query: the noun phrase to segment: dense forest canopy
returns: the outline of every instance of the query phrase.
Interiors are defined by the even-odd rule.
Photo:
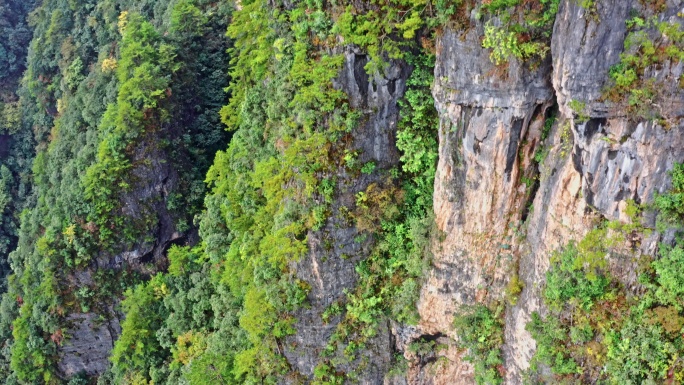
[[[504,80],[510,64],[532,71],[548,66],[553,26],[561,1],[386,0],[374,2],[223,0],[0,0],[0,288],[0,376],[8,384],[255,384],[296,383],[341,384],[375,370],[369,353],[390,327],[415,325],[421,320],[416,305],[432,257],[442,236],[435,226],[433,198],[439,153],[438,130],[459,130],[441,124],[432,91],[438,39],[449,29],[464,31],[483,20],[481,47]],[[683,214],[684,168],[675,166],[672,189],[656,196],[653,203],[630,202],[627,221],[600,221],[586,235],[555,252],[543,286],[544,313],[535,312],[526,327],[538,344],[527,376],[535,382],[640,383],[684,380],[682,329],[684,322],[682,246],[678,238],[663,244],[657,255],[644,258],[639,289],[632,292],[612,276],[604,256],[619,252],[632,235],[678,228]],[[629,19],[625,52],[610,71],[605,97],[638,118],[665,124],[668,119],[657,112],[658,89],[647,68],[683,59],[684,34],[678,24],[658,19],[658,4]],[[504,297],[460,308],[452,326],[478,384],[503,383],[504,308],[514,306],[524,286],[515,273]],[[322,253],[352,266],[353,279],[340,297],[328,302],[315,320],[331,330],[306,374],[296,368],[298,323],[310,313],[317,283],[301,273],[310,253]],[[571,122],[557,119],[558,108],[548,107],[540,125],[540,143],[560,129],[568,139]],[[404,376],[409,363],[399,351],[390,353],[382,377]],[[432,338],[416,340],[405,349],[421,358],[440,348]],[[366,142],[374,130],[389,129],[388,148],[374,153]],[[71,347],[78,338],[101,339],[104,329],[111,341],[88,352]],[[539,171],[551,148],[540,146],[530,157]],[[572,100],[577,125],[588,119],[584,103]],[[656,230],[640,222],[644,211],[659,212]],[[538,172],[520,182],[523,190],[538,184]],[[597,13],[595,1],[580,2],[589,15]],[[389,99],[384,110],[368,100]]]

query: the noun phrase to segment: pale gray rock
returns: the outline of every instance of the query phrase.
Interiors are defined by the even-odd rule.
[[[59,372],[67,377],[82,373],[92,376],[102,374],[110,367],[109,356],[116,340],[121,333],[121,329],[118,318],[108,314],[104,316],[93,313],[84,313],[80,314],[72,314],[67,317],[67,324],[71,326],[65,333],[65,338],[59,350],[60,359],[58,365]]]

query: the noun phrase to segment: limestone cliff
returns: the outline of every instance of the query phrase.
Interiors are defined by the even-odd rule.
[[[354,267],[370,253],[372,244],[368,238],[364,243],[354,239],[362,233],[342,213],[342,208],[353,207],[356,194],[367,189],[370,184],[382,182],[383,176],[382,171],[375,172],[369,175],[348,173],[343,168],[339,171],[332,217],[323,229],[309,234],[309,256],[295,267],[299,278],[311,283],[311,291],[308,296],[309,307],[297,311],[297,333],[288,339],[285,354],[292,366],[303,376],[310,377],[333,333],[341,320],[339,316],[325,323],[321,316],[327,307],[336,302],[345,300],[346,292],[354,288],[358,278]],[[345,61],[343,69],[335,84],[348,95],[352,107],[364,113],[363,123],[350,133],[351,147],[360,154],[360,163],[375,162],[379,170],[388,170],[398,164],[399,158],[395,143],[396,128],[399,116],[397,102],[403,95],[411,68],[402,61],[393,62],[383,74],[369,77],[364,68],[369,58],[358,50],[349,48],[344,52]],[[389,368],[393,349],[392,338],[387,324],[380,325],[380,333],[362,354],[370,358],[367,366],[358,372],[361,383],[373,384],[380,383]],[[346,371],[354,369],[356,365],[350,364],[339,368]]]
[[[626,106],[606,100],[604,92],[609,80],[609,69],[619,61],[626,35],[625,22],[634,12],[652,12],[639,1],[596,1],[593,9],[582,8],[575,0],[561,1],[552,35],[551,60],[531,68],[514,61],[504,68],[493,66],[480,40],[484,23],[471,17],[474,28],[467,31],[446,30],[437,43],[437,61],[433,91],[441,115],[439,164],[435,184],[434,206],[438,228],[445,233],[444,241],[434,243],[435,261],[420,294],[421,321],[413,339],[425,335],[440,335],[440,341],[449,347],[436,354],[446,357],[437,364],[422,366],[414,359],[408,375],[409,384],[473,384],[472,368],[454,346],[458,338],[451,325],[459,305],[504,300],[506,282],[517,275],[525,284],[516,306],[506,306],[504,364],[500,369],[506,383],[519,384],[535,349],[535,342],[525,328],[533,311],[545,312],[541,292],[552,251],[571,240],[581,238],[600,218],[624,220],[627,201],[650,202],[655,193],[667,190],[672,163],[684,160],[679,120],[682,115],[682,94],[676,80],[681,74],[681,64],[666,64],[651,74],[655,79],[671,79],[658,108],[667,123],[658,123],[626,113]],[[612,272],[629,287],[634,287],[636,279],[633,259],[612,261]],[[682,6],[680,1],[668,1],[665,11],[654,13],[661,20],[672,20]],[[542,141],[542,126],[557,102],[559,112],[550,134]],[[644,253],[654,253],[659,235],[654,235],[640,244]],[[542,147],[549,151],[542,163],[532,157]],[[572,101],[582,101],[583,111],[573,110]]]
[[[529,329],[530,320],[560,316],[573,320],[575,304],[556,313],[545,292],[547,275],[558,264],[553,255],[604,225],[637,222],[633,203],[640,205],[639,231],[628,232],[619,252],[596,252],[616,298],[619,287],[624,312],[631,311],[627,299],[647,292],[638,274],[677,239],[650,204],[672,188],[672,171],[683,163],[684,69],[684,0],[593,0],[327,1],[96,0],[80,1],[44,0],[30,16],[36,34],[28,54],[24,86],[17,85],[22,66],[15,66],[11,83],[3,84],[3,41],[0,46],[0,148],[6,136],[25,154],[0,157],[11,168],[0,170],[0,255],[19,244],[8,258],[13,271],[0,307],[0,373],[9,383],[188,384],[212,383],[433,385],[488,383],[558,382],[559,378],[595,383],[597,379],[571,370],[558,375],[548,363],[534,368],[538,346]],[[497,330],[488,370],[495,380],[484,380],[455,320],[477,305],[494,315]],[[661,342],[671,343],[684,329],[684,300],[649,304],[643,320],[655,320]],[[684,341],[662,361],[658,379],[684,380]],[[594,333],[584,342],[604,343],[606,334]],[[606,377],[606,359],[592,363]],[[668,331],[661,319],[674,314],[675,321]],[[563,350],[576,343],[569,337],[557,343]],[[678,213],[684,218],[684,186]]]

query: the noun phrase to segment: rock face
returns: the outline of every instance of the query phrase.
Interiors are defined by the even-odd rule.
[[[438,40],[433,94],[441,115],[439,161],[435,185],[434,207],[438,228],[445,234],[444,241],[434,243],[434,262],[422,289],[419,305],[421,321],[414,335],[440,335],[449,348],[439,353],[444,358],[439,365],[423,365],[413,360],[407,377],[410,384],[474,384],[471,367],[453,347],[458,338],[451,325],[460,305],[504,300],[506,283],[516,274],[525,283],[516,306],[507,306],[505,318],[504,372],[506,383],[519,384],[535,350],[535,342],[525,328],[533,311],[545,312],[541,294],[551,252],[571,240],[581,238],[601,219],[625,219],[624,210],[629,199],[638,203],[651,201],[654,193],[666,191],[673,163],[684,161],[679,119],[682,115],[680,90],[676,84],[666,91],[659,111],[667,117],[669,128],[647,121],[628,120],[623,109],[605,100],[603,90],[609,82],[608,70],[619,60],[626,34],[625,22],[633,9],[649,12],[639,1],[597,1],[595,10],[584,9],[572,0],[563,0],[560,6],[552,38],[551,63],[542,63],[533,70],[512,61],[505,70],[491,65],[487,50],[481,49],[482,22],[471,20],[477,27],[463,33],[447,30]],[[629,259],[613,263],[613,273],[629,287],[636,280]],[[557,100],[559,110],[556,122],[546,140],[542,143],[542,126]],[[681,67],[668,64],[654,76],[659,80],[679,77]],[[668,20],[682,7],[679,1],[671,1],[660,17]],[[586,103],[581,120],[568,105],[574,100]],[[532,158],[542,145],[549,153],[539,165]],[[644,252],[653,252],[657,238],[642,242]]]
[[[609,103],[602,97],[604,88],[608,85],[608,72],[611,66],[619,62],[627,33],[625,21],[637,13],[645,18],[654,17],[659,21],[681,23],[681,19],[676,15],[681,11],[682,2],[678,0],[667,1],[665,11],[655,11],[653,2],[609,0],[596,1],[593,9],[586,9],[580,6],[578,2],[561,1],[552,36],[553,83],[560,109],[567,117],[572,113],[568,105],[570,101],[575,100],[586,103],[586,113],[593,117],[625,117],[626,111],[623,106]],[[658,82],[659,94],[662,99],[658,101],[657,111],[664,116],[678,117],[684,115],[684,94],[678,82],[683,70],[682,62],[674,63],[667,62],[660,66],[655,66],[647,70],[647,75]]]
[[[89,375],[101,374],[109,368],[109,357],[115,342],[121,331],[118,317],[102,321],[97,314],[91,313],[70,315],[67,320],[72,326],[69,332],[69,336],[62,345],[60,352],[59,371],[66,376],[72,376],[82,372]]]
[[[126,250],[113,256],[106,254],[98,261],[101,265],[118,268],[124,265],[132,266],[137,269],[144,269],[143,263],[164,261],[164,254],[171,243],[180,239],[185,235],[177,231],[173,216],[167,208],[167,199],[172,192],[177,189],[179,178],[177,171],[173,167],[168,154],[158,148],[157,143],[164,139],[155,135],[151,136],[138,146],[135,155],[135,161],[136,167],[131,171],[130,181],[135,187],[131,192],[126,194],[121,198],[122,204],[122,213],[127,217],[137,221],[149,220],[152,224],[147,223],[143,225],[147,233],[139,238],[153,241],[139,241]]]
[[[679,120],[684,114],[684,95],[675,80],[682,76],[682,65],[666,64],[649,75],[672,88],[666,88],[658,106],[669,127],[649,121],[628,120],[623,108],[603,97],[610,67],[619,61],[627,31],[624,24],[633,9],[649,14],[653,12],[639,0],[595,0],[595,8],[583,9],[576,0],[561,0],[551,40],[551,57],[531,67],[514,60],[505,67],[492,65],[489,51],[481,47],[485,24],[473,15],[468,31],[446,30],[439,36],[433,93],[441,119],[439,130],[439,157],[433,201],[436,224],[444,236],[433,244],[434,262],[423,283],[418,308],[421,319],[416,328],[387,323],[357,356],[369,358],[362,366],[341,364],[338,368],[350,373],[356,367],[359,384],[473,384],[473,366],[463,359],[452,324],[460,306],[482,302],[505,301],[507,283],[516,275],[525,285],[515,305],[506,305],[503,373],[507,384],[520,384],[537,346],[525,327],[533,311],[545,312],[541,294],[551,252],[571,240],[581,238],[601,219],[624,219],[627,201],[649,202],[656,192],[666,191],[673,163],[684,161],[684,141]],[[403,95],[411,69],[403,62],[392,62],[382,76],[369,77],[364,68],[369,58],[359,50],[346,47],[344,67],[334,85],[346,93],[352,107],[365,113],[360,125],[342,140],[360,154],[359,163],[375,161],[378,172],[358,175],[339,169],[330,218],[323,229],[308,233],[309,254],[293,267],[300,279],[311,284],[307,307],[295,312],[297,334],[287,337],[281,348],[293,370],[309,380],[340,320],[339,315],[324,323],[321,315],[332,303],[341,302],[356,284],[355,264],[370,253],[371,242],[357,239],[359,232],[341,211],[354,206],[355,194],[383,180],[382,173],[400,163],[394,141],[399,113],[397,102]],[[136,169],[138,179],[146,181],[135,194],[123,198],[130,213],[151,210],[159,215],[151,235],[157,243],[144,243],[101,264],[117,266],[125,262],[159,259],[169,244],[181,238],[162,202],[179,178],[162,161]],[[60,351],[60,370],[67,375],[84,370],[97,374],[105,370],[108,352],[120,329],[116,320],[98,324],[94,313],[72,315],[70,336]],[[628,288],[636,282],[631,260],[612,262],[613,272]],[[405,378],[385,378],[395,353],[402,352],[410,364]],[[408,344],[419,339],[446,346],[437,352],[422,354],[409,351]],[[669,0],[660,20],[671,20],[681,9],[681,1]],[[542,134],[546,118],[556,114],[556,121],[543,141]],[[658,234],[642,243],[643,252],[653,252]],[[574,100],[585,104],[581,117],[570,106]],[[301,378],[284,378],[282,383],[306,382]],[[542,150],[547,154],[540,163],[533,156]],[[151,207],[142,207],[140,200],[157,201]],[[155,154],[152,159],[164,159],[163,155]]]
[[[75,287],[91,287],[95,284],[92,277],[97,269],[120,269],[125,266],[145,274],[154,274],[166,262],[165,253],[173,243],[187,242],[191,244],[196,243],[197,233],[183,234],[177,231],[174,218],[167,208],[166,203],[170,193],[178,188],[179,180],[177,171],[173,169],[171,160],[167,154],[154,145],[163,139],[150,134],[138,147],[135,153],[135,165],[128,180],[135,187],[121,197],[123,214],[131,221],[150,221],[140,226],[146,229],[140,240],[115,255],[105,251],[98,256],[94,265],[73,277]],[[67,378],[82,371],[89,375],[100,375],[112,365],[109,359],[111,350],[120,333],[119,317],[122,315],[115,309],[119,302],[119,298],[110,298],[108,303],[100,304],[103,309],[87,313],[74,313],[68,316],[64,341],[59,347],[59,358],[58,367],[62,375]]]
[[[619,61],[627,31],[625,21],[636,1],[596,1],[596,13],[581,7],[578,3],[570,1],[561,2],[552,37],[553,83],[558,103],[564,114],[568,116],[572,113],[567,105],[574,97],[586,102],[591,116],[605,117],[609,108],[601,99],[603,88],[607,85],[609,68]]]
[[[553,100],[549,64],[544,63],[534,72],[518,64],[511,64],[506,75],[490,63],[488,51],[480,47],[481,29],[473,29],[463,36],[454,31],[446,31],[437,44],[438,55],[433,92],[438,110],[441,114],[439,160],[435,182],[434,207],[438,229],[444,233],[444,241],[435,245],[433,267],[423,287],[419,309],[422,318],[420,328],[424,334],[441,333],[457,340],[452,327],[454,315],[460,305],[499,298],[521,252],[518,239],[519,228],[527,215],[527,206],[533,187],[521,183],[521,178],[533,172],[531,159],[539,143],[545,115]],[[431,378],[421,371],[410,381],[417,383],[452,383],[456,377],[463,383],[473,383],[471,367],[460,360],[459,355],[447,352],[447,366],[437,375]]]
[[[383,179],[381,170],[387,170],[398,165],[399,155],[394,142],[399,114],[397,101],[403,96],[411,68],[402,62],[393,62],[382,76],[369,77],[364,68],[368,60],[367,56],[349,47],[345,52],[345,64],[334,85],[347,94],[352,107],[365,113],[362,122],[349,136],[353,150],[358,151],[361,164],[371,161],[375,162],[377,171],[369,175],[356,173],[352,175],[342,168],[337,175],[336,195],[331,210],[333,214],[324,228],[308,235],[310,253],[295,268],[300,279],[309,282],[311,289],[308,299],[310,307],[295,312],[297,334],[286,339],[285,355],[291,366],[304,376],[311,377],[323,351],[340,321],[340,315],[333,318],[325,324],[321,316],[327,307],[346,298],[345,290],[351,290],[356,286],[357,275],[355,268],[358,262],[369,254],[371,246],[370,240],[360,242],[355,239],[360,233],[342,212],[342,208],[354,207],[356,193],[366,190],[371,183],[381,183]],[[377,384],[382,382],[391,362],[393,346],[389,325],[382,325],[377,337],[358,356],[371,358],[367,365],[357,371],[360,384]],[[342,370],[351,371],[358,363],[353,366],[340,366]]]

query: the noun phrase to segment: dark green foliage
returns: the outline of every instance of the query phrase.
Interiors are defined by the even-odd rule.
[[[27,15],[35,6],[38,1],[32,0],[5,0],[0,5],[0,36],[3,36],[0,40],[0,94],[4,91],[13,91],[12,87],[15,86],[25,68],[25,63],[27,51],[27,47],[32,37],[32,32],[28,26]]]
[[[219,111],[227,101],[225,90],[229,83],[228,70],[226,64],[227,56],[225,52],[228,47],[226,39],[221,38],[230,9],[228,4],[217,5],[216,9],[207,6],[207,1],[183,0],[178,2],[172,10],[169,36],[176,47],[176,61],[183,64],[174,74],[172,81],[174,85],[169,101],[177,108],[172,126],[174,131],[168,147],[170,158],[174,161],[182,179],[178,190],[182,192],[182,200],[171,210],[178,211],[182,207],[186,208],[189,215],[177,219],[188,225],[192,224],[193,215],[201,210],[206,192],[206,186],[203,180],[216,152],[227,144],[228,135],[220,121]]]
[[[8,254],[16,247],[19,223],[19,215],[29,191],[30,181],[28,176],[33,155],[33,136],[31,132],[23,129],[25,125],[24,113],[27,108],[20,102],[17,91],[26,63],[28,48],[33,32],[28,25],[28,15],[38,2],[31,0],[23,1],[7,0],[0,3],[0,75],[0,132],[2,136],[0,140],[0,199],[0,212],[2,216],[0,223],[0,280],[0,293],[6,290],[5,278],[9,271]]]
[[[89,380],[87,375],[83,372],[81,372],[70,379],[67,385],[89,385]]]
[[[9,169],[4,165],[0,165],[0,256],[7,256],[16,242],[13,237],[17,232],[14,215],[13,198],[14,177]],[[0,262],[0,277],[6,277],[9,269],[7,261],[3,259]],[[3,280],[0,288],[5,288],[6,282]],[[0,290],[1,293],[5,290]]]
[[[168,191],[165,204],[177,222],[176,230],[189,231],[193,216],[199,212],[204,193],[204,175],[218,146],[225,144],[226,135],[216,113],[227,100],[223,90],[228,83],[225,29],[230,8],[207,1],[80,1],[46,0],[31,14],[30,22],[35,38],[31,44],[24,81],[18,92],[19,99],[0,100],[0,129],[12,135],[9,157],[0,168],[0,195],[3,212],[0,247],[16,250],[9,257],[13,271],[4,303],[14,302],[20,310],[2,313],[2,322],[13,327],[12,333],[2,335],[3,347],[0,371],[21,382],[58,383],[55,364],[57,347],[66,335],[69,325],[64,317],[70,313],[93,311],[106,317],[109,307],[138,276],[126,270],[94,269],[93,257],[108,258],[111,251],[126,249],[157,229],[156,213],[148,209],[157,201],[141,202],[142,212],[124,212],[119,198],[147,183],[129,174],[155,161],[173,160],[172,173],[179,173],[177,189],[187,192],[180,203],[178,191]],[[17,242],[13,240],[12,216],[23,208]],[[81,286],[75,285],[74,274],[92,274],[94,283]],[[202,17],[190,17],[199,10]]]
[[[402,170],[411,176],[411,182],[405,187],[408,203],[406,207],[417,217],[422,216],[431,209],[434,178],[437,162],[437,152],[438,144],[435,132],[438,124],[438,118],[431,92],[431,88],[433,80],[434,56],[430,54],[408,55],[405,60],[415,68],[407,82],[407,89],[403,99],[398,103],[402,109],[402,114],[397,133],[397,146],[402,152]]]

